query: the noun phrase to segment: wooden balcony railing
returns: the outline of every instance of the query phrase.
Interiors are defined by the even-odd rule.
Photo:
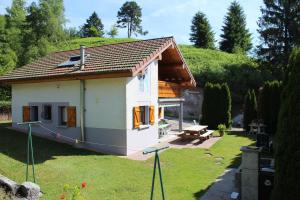
[[[163,81],[159,81],[158,86],[158,96],[161,98],[177,98],[181,96],[181,86],[179,84],[168,82]]]

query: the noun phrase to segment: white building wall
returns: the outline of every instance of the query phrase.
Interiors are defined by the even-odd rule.
[[[80,81],[63,81],[59,82],[44,82],[40,83],[20,84],[12,84],[12,120],[14,123],[18,122],[22,122],[22,107],[28,105],[33,102],[47,103],[52,102],[69,102],[69,106],[75,106],[77,107],[76,111],[78,116],[80,116],[79,106],[80,106]],[[77,128],[80,124],[80,119],[81,118],[77,117]]]
[[[85,126],[88,127],[98,128],[115,129],[126,129],[126,93],[126,84],[127,78],[108,78],[106,79],[98,79],[86,80],[86,98],[85,102],[86,106],[86,115]]]
[[[146,92],[141,92],[139,88],[139,82],[138,77],[133,77],[127,78],[126,92],[126,96],[127,124],[127,154],[133,153],[135,149],[136,150],[141,150],[158,142],[158,117],[157,119],[158,113],[158,61],[154,61],[148,65],[147,69],[149,74],[149,90]],[[136,106],[151,106],[152,104],[155,108],[155,121],[154,125],[150,125],[144,128],[138,129],[134,129],[133,124],[133,108]]]

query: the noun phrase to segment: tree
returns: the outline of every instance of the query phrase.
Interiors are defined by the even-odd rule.
[[[217,129],[218,124],[224,124],[228,127],[230,126],[231,120],[231,102],[230,91],[227,85],[228,84],[221,84],[223,85],[217,84],[207,83],[204,88],[204,97],[202,105],[202,114],[200,122],[202,124],[209,125],[207,126],[211,129]]]
[[[8,45],[3,45],[2,48],[9,48],[7,49],[2,49],[2,56],[6,54],[6,52],[8,57],[4,56],[5,57],[1,59],[9,65],[10,65],[9,69],[11,69],[15,67],[21,62],[16,58],[19,58],[22,54],[22,34],[25,23],[26,17],[25,1],[23,0],[13,0],[11,6],[11,7],[6,9],[7,14],[5,16],[5,33],[4,31],[5,39],[2,41]],[[11,58],[13,58],[14,62]]]
[[[251,35],[246,27],[246,18],[243,10],[239,3],[237,1],[233,1],[230,6],[227,13],[227,16],[225,16],[224,25],[222,28],[223,34],[221,34],[220,49],[220,50],[225,51],[231,53],[235,53],[240,52],[244,53],[250,50],[252,46],[251,41]]]
[[[243,125],[245,130],[248,131],[249,131],[249,124],[255,119],[257,119],[257,102],[255,92],[254,90],[248,90],[248,91],[245,97],[244,104],[244,116]]]
[[[101,20],[98,16],[96,12],[93,12],[91,16],[87,19],[86,23],[82,26],[81,31],[81,36],[84,37],[103,37],[104,33],[103,31],[104,27]]]
[[[111,29],[107,32],[107,36],[108,35],[112,38],[113,38],[118,35],[118,29],[115,23],[114,25],[112,25]]]
[[[280,106],[281,86],[281,82],[277,81],[269,81],[264,83],[264,86],[260,89],[259,96],[259,103],[258,110],[259,118],[263,120],[266,125],[266,132],[272,135],[276,133],[277,124],[277,120],[279,112]]]
[[[203,48],[207,48],[214,49],[214,34],[211,29],[211,27],[204,13],[199,12],[198,11],[194,17],[193,16],[191,28],[190,41],[197,47]]]
[[[118,18],[117,23],[117,27],[122,28],[127,28],[128,38],[131,38],[132,34],[138,35],[137,34],[145,35],[149,32],[145,31],[144,32],[141,25],[142,19],[142,10],[141,8],[136,2],[132,1],[128,1],[124,3],[118,12],[117,17]]]
[[[231,126],[231,96],[229,88],[227,83],[223,83],[221,86],[221,92],[222,97],[219,99],[223,102],[221,103],[222,109],[220,111],[220,116],[222,116],[222,119],[219,124],[225,124],[227,128]]]
[[[257,48],[257,52],[259,57],[278,78],[281,78],[285,71],[288,61],[289,56],[292,50],[295,45],[300,43],[300,2],[295,0],[264,0],[264,7],[261,8],[262,15],[259,19],[258,23],[259,29],[258,31],[260,35],[261,40],[261,44]]]
[[[295,200],[299,199],[300,181],[300,174],[298,169],[300,165],[300,136],[299,122],[300,120],[300,78],[300,48],[298,47],[293,50],[289,60],[288,69],[289,73],[283,87],[281,107],[279,115],[278,128],[275,138],[275,160],[276,164],[275,183],[272,196],[272,200],[280,200],[284,199]]]

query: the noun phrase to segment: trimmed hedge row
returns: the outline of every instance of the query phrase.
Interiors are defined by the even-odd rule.
[[[249,125],[253,120],[257,119],[257,103],[255,91],[252,89],[253,90],[248,90],[248,91],[245,97],[244,104],[244,113],[243,122],[243,126],[246,131],[249,131],[250,129]]]
[[[200,120],[200,123],[208,126],[209,129],[217,129],[218,125],[221,124],[225,124],[228,128],[231,124],[231,97],[229,88],[227,84],[228,83],[223,83],[222,85],[218,84],[207,83],[204,88],[204,98],[202,106],[202,116]]]

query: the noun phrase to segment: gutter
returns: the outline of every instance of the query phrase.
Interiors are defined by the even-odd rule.
[[[81,142],[85,142],[86,139],[85,134],[85,102],[85,80],[80,80],[80,122],[81,138]],[[85,46],[81,45],[80,48],[80,58],[81,56],[80,63],[80,70],[82,70],[84,69],[85,61]]]

